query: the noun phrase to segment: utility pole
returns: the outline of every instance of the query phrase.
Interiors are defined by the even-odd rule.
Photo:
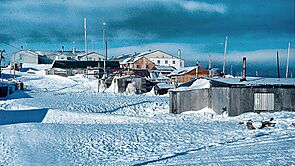
[[[108,43],[109,42],[105,41],[105,55],[106,61],[105,59],[106,63],[105,67],[106,65],[105,69],[107,69],[107,56],[108,52],[107,51],[108,47]],[[107,78],[107,71],[105,71],[106,76]]]
[[[289,65],[290,53],[291,46],[291,42],[289,42],[288,49],[287,63],[286,66],[286,78],[288,78],[288,72],[289,68],[288,70]]]
[[[107,23],[103,22],[103,53],[104,51],[105,46],[104,48],[105,42],[105,30],[106,32],[105,28],[106,24]],[[105,55],[104,62],[104,73],[103,78],[107,77],[106,76],[106,58],[107,58],[105,54],[104,57]]]
[[[279,58],[279,54],[277,50],[277,66],[278,78],[280,78],[280,67]]]
[[[226,35],[225,43],[224,47],[225,45],[224,50],[224,57],[223,70],[222,71],[224,75],[225,73],[226,59],[227,46],[228,42],[228,38]]]
[[[212,77],[212,73],[211,60],[211,56],[210,53],[208,58],[209,58],[208,70],[209,68],[209,77]]]
[[[85,49],[85,53],[87,61],[88,61],[88,51],[87,36],[87,21],[85,16],[84,18],[84,39]]]
[[[5,52],[5,50],[0,50],[0,77],[2,80],[2,60],[4,57],[3,56],[3,52]]]

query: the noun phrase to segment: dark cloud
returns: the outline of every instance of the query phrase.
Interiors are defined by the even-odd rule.
[[[160,0],[144,0],[140,1],[122,0],[111,1],[105,0],[98,1],[94,0],[82,1],[84,0],[54,0],[50,1],[40,0],[25,0],[9,1],[1,0],[0,23],[1,28],[0,37],[2,41],[10,42],[13,41],[39,42],[56,41],[75,41],[83,39],[83,16],[87,17],[88,21],[88,30],[89,38],[100,38],[102,27],[101,23],[106,20],[107,24],[108,34],[109,39],[120,45],[121,41],[126,40],[138,42],[162,42],[172,41],[175,42],[212,42],[214,37],[221,39],[208,46],[205,48],[211,50],[217,48],[221,50],[222,45],[214,43],[221,42],[226,34],[234,38],[241,36],[248,36],[240,42],[251,41],[257,38],[276,38],[284,35],[295,36],[294,0],[246,0],[225,0],[221,1],[213,0],[201,0],[197,1],[187,0],[172,0],[168,1]]]

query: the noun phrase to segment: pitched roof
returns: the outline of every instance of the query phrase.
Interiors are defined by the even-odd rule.
[[[141,53],[136,56],[138,57],[145,56],[149,54],[151,54],[157,52],[161,52],[165,54],[175,58],[180,59],[179,57],[173,55],[160,50],[153,50],[155,51],[150,51]]]
[[[191,71],[196,69],[196,67],[185,67],[183,68],[182,68],[178,70],[174,71],[170,74],[167,76],[180,76],[185,74]]]

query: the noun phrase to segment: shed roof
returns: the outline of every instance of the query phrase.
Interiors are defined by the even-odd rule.
[[[248,87],[263,86],[290,86],[295,87],[295,78],[272,78],[254,77],[250,77],[245,81],[241,81],[241,78],[206,78],[214,82],[216,86],[244,86]]]
[[[180,76],[185,74],[197,68],[195,67],[184,67],[186,68],[182,68],[178,70],[174,71],[170,74],[168,75],[171,76]]]

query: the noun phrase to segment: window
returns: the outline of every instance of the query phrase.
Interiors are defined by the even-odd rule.
[[[175,64],[175,60],[173,60],[172,63]]]
[[[254,110],[265,111],[274,110],[274,93],[254,93]]]
[[[160,60],[157,60],[157,63],[160,64]]]
[[[168,64],[168,60],[165,60],[165,64]]]
[[[137,64],[137,69],[140,69],[140,64]]]

